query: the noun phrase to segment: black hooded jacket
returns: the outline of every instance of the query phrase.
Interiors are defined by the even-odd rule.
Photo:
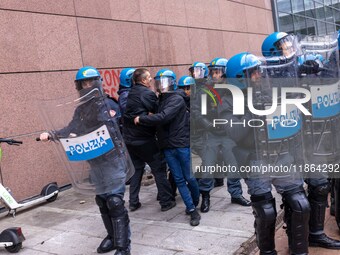
[[[190,147],[190,109],[188,105],[189,99],[183,90],[180,89],[173,92],[169,92],[161,94],[160,99],[158,114],[140,116],[139,123],[140,126],[158,126],[157,135],[161,149]]]

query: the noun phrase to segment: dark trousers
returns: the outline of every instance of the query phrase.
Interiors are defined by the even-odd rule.
[[[135,174],[131,178],[129,204],[137,204],[139,201],[139,193],[141,185],[141,182],[144,171],[145,162],[151,167],[151,171],[154,176],[159,196],[159,202],[161,206],[166,205],[171,201],[174,200],[171,187],[169,182],[167,178],[166,165],[165,159],[158,146],[155,140],[152,140],[141,145],[131,145],[127,144],[127,148],[129,152],[130,156],[135,168]]]

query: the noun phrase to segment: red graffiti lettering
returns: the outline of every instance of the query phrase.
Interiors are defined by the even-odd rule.
[[[103,77],[105,85],[109,87],[110,86],[111,86],[113,82],[112,83],[112,79],[111,72],[109,70],[105,70],[104,73]]]
[[[119,88],[119,77],[121,70],[116,69],[105,69],[103,70],[99,70],[99,72],[103,79],[103,88],[105,93],[106,93],[111,97],[118,99],[118,95],[117,92]]]

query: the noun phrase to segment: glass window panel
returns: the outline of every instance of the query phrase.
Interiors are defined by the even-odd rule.
[[[339,10],[340,8],[340,3],[335,3],[337,4],[333,4],[333,7]]]
[[[306,19],[306,18],[298,16],[293,15],[294,27],[294,33],[307,34]]]
[[[340,0],[274,0],[277,2],[278,10],[278,29],[281,31],[299,33],[313,35],[315,34],[324,35],[332,33],[336,30],[340,30]]]
[[[334,20],[333,9],[328,7],[323,8],[325,9],[325,20],[328,22],[334,23]]]
[[[313,18],[315,18],[314,2],[311,0],[304,0],[305,10],[306,16]]]
[[[293,19],[292,15],[288,14],[283,14],[281,13],[279,18],[279,22],[280,26],[279,25],[279,30],[283,32],[292,33],[294,32]]]
[[[326,23],[326,26],[327,34],[331,34],[334,33],[336,28],[335,27],[334,23]]]
[[[326,26],[325,22],[319,21],[317,21],[317,31],[318,35],[326,35],[327,33]]]
[[[333,15],[335,22],[336,23],[340,22],[340,11],[336,10],[333,10],[334,15]]]
[[[291,13],[291,1],[283,0],[277,0],[278,12],[282,12]]]
[[[316,18],[320,20],[324,20],[325,19],[325,15],[324,6],[315,2],[315,8],[316,14]]]
[[[304,2],[302,1],[292,1],[292,8],[293,14],[297,14],[304,15]]]
[[[305,34],[310,35],[315,35],[317,30],[316,29],[316,20],[308,19],[307,17],[306,21],[307,27],[307,33]]]

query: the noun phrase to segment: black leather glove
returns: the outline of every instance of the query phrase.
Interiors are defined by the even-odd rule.
[[[301,74],[316,74],[320,71],[319,66],[319,64],[314,60],[307,60],[300,66],[299,70]]]

